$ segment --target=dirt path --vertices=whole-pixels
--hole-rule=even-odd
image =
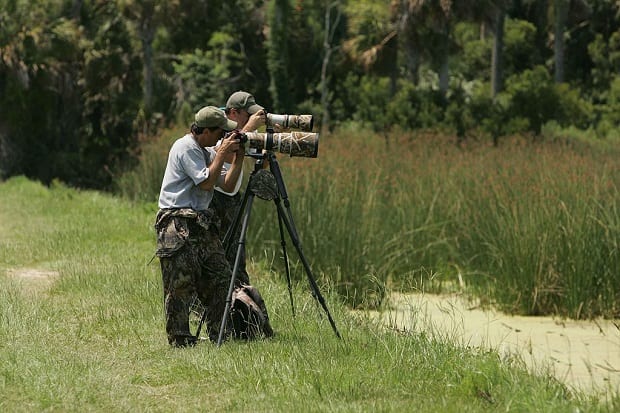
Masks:
[[[501,354],[518,354],[533,372],[540,372],[549,366],[555,376],[572,388],[595,393],[620,392],[620,321],[566,321],[545,317],[510,316],[496,312],[469,308],[468,304],[456,295],[413,294],[413,295],[393,295],[393,309],[376,315],[387,325],[401,329],[425,331],[463,345],[495,349]]]

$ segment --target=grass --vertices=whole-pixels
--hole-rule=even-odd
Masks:
[[[358,307],[379,307],[389,289],[412,289],[438,292],[457,287],[508,312],[529,315],[556,315],[572,318],[620,318],[620,164],[616,161],[620,148],[612,140],[603,145],[561,136],[558,130],[549,139],[533,141],[522,136],[501,140],[499,147],[471,140],[459,146],[449,137],[431,132],[405,133],[387,137],[354,131],[343,131],[321,137],[318,159],[278,157],[300,239],[317,277],[340,293],[348,304]],[[156,201],[168,146],[181,133],[177,130],[168,132],[144,148],[139,167],[119,179],[120,193],[135,199]],[[282,272],[280,238],[274,204],[255,201],[248,235],[249,257],[272,262],[274,271]],[[303,279],[303,268],[291,253],[294,279]]]
[[[529,375],[517,359],[501,360],[496,353],[459,347],[427,335],[384,330],[369,320],[352,316],[328,282],[320,284],[343,339],[338,340],[303,282],[293,285],[297,316],[292,318],[285,283],[268,260],[252,263],[253,282],[266,298],[277,336],[272,340],[247,343],[230,342],[219,348],[205,343],[191,349],[173,349],[167,345],[164,332],[161,282],[157,262],[149,263],[155,243],[152,226],[155,210],[152,204],[134,203],[101,193],[73,190],[58,184],[48,188],[22,178],[15,178],[0,184],[0,375],[0,410],[13,412],[48,411],[258,411],[349,412],[368,411],[465,412],[498,411],[613,411],[620,408],[618,394],[604,401],[569,391],[548,374]],[[44,283],[18,276],[34,269],[58,274]]]

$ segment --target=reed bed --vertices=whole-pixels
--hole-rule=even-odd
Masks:
[[[355,305],[379,305],[386,290],[397,287],[436,291],[458,288],[474,294],[483,302],[493,303],[506,311],[524,314],[556,314],[576,318],[620,316],[620,261],[618,245],[620,238],[619,192],[620,168],[613,155],[557,142],[534,142],[521,138],[508,139],[498,147],[476,143],[464,146],[438,134],[408,135],[392,138],[351,133],[329,136],[322,140],[318,159],[281,158],[281,166],[305,253],[312,259],[313,267]],[[269,218],[270,207],[258,209],[250,235],[251,256],[275,255],[279,247],[276,217]]]
[[[338,291],[354,306],[379,307],[389,289],[406,289],[436,292],[458,289],[476,296],[482,304],[491,303],[508,312],[523,314],[555,314],[573,318],[620,317],[620,214],[620,166],[617,160],[618,148],[589,145],[566,139],[551,141],[521,137],[505,139],[497,146],[472,140],[459,144],[453,138],[437,133],[406,133],[387,136],[343,130],[337,133],[321,136],[318,159],[290,158],[281,154],[277,155],[304,255],[309,260],[315,276]],[[247,242],[250,260],[266,261],[282,274],[282,250],[276,210],[272,202],[256,201],[253,206]],[[146,151],[138,171],[119,180],[122,192],[141,199],[156,200],[158,187],[167,149],[172,140],[166,138]],[[294,279],[305,277],[290,239],[285,237]]]

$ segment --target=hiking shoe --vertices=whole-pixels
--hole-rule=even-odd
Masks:
[[[196,337],[192,336],[176,336],[169,340],[170,345],[178,348],[193,347],[195,346],[197,341]]]

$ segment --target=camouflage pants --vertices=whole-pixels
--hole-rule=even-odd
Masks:
[[[196,295],[207,309],[206,326],[211,341],[217,339],[226,303],[226,299],[232,272],[224,252],[216,227],[212,223],[207,229],[203,226],[198,224],[195,219],[176,216],[169,219],[175,221],[171,224],[179,228],[187,228],[188,234],[182,247],[169,256],[160,256],[164,296],[166,328],[169,344],[176,344],[195,340],[189,328],[189,308],[192,298]]]
[[[241,206],[243,195],[239,192],[231,196],[215,191],[209,208],[214,212],[219,221],[219,229],[222,240],[233,223],[236,216]],[[241,235],[241,230],[242,222],[240,222],[235,233],[231,240],[232,244],[227,253],[227,258],[230,264],[233,269],[238,248],[238,242]],[[246,269],[246,261],[245,244],[241,249],[241,254],[237,278],[241,283],[250,284],[249,275]]]

